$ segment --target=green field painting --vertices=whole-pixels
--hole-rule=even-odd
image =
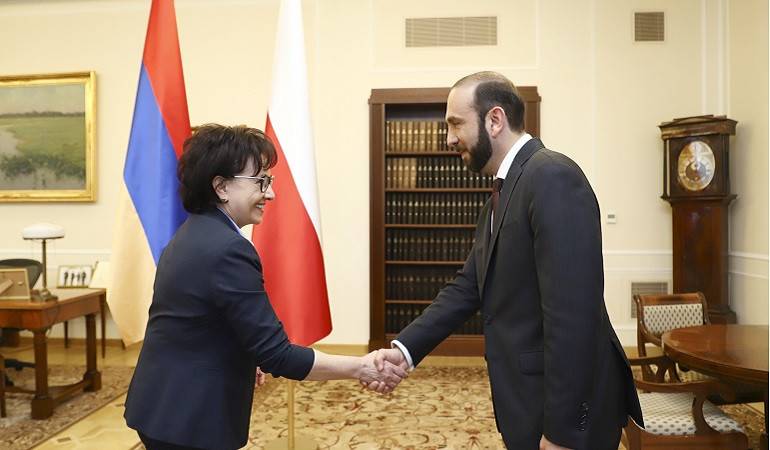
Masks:
[[[84,189],[86,182],[86,120],[83,103],[84,86],[74,84],[55,86],[11,86],[0,89],[0,170],[0,191],[6,190]]]

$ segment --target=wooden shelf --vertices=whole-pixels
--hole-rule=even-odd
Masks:
[[[440,156],[453,157],[457,158],[460,156],[460,152],[448,151],[402,151],[400,152],[386,152],[384,157],[409,157],[432,156]]]
[[[484,347],[484,335],[460,335],[456,334],[450,336],[437,346],[430,354],[433,356],[481,356],[485,354]],[[387,333],[382,346],[373,347],[370,343],[370,350],[374,350],[385,347],[389,347],[391,341],[396,338],[396,334]]]
[[[383,226],[387,229],[388,228],[397,228],[420,229],[475,229],[477,224],[386,224]]]
[[[386,260],[385,263],[387,265],[401,265],[420,266],[424,265],[433,266],[462,266],[466,261],[402,261],[398,261]]]
[[[489,188],[386,188],[385,193],[491,193],[492,191],[491,187]]]
[[[432,300],[396,300],[386,299],[384,304],[423,304],[427,305],[432,303],[434,301]]]

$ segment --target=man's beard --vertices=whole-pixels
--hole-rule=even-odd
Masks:
[[[467,149],[469,154],[469,160],[466,165],[469,170],[473,172],[480,173],[483,168],[488,162],[492,155],[491,141],[485,128],[483,120],[479,120],[478,140],[475,146]]]

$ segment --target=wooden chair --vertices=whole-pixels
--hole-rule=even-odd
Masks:
[[[635,379],[637,389],[644,390],[639,395],[645,425],[644,429],[631,419],[624,430],[623,443],[628,450],[656,449],[677,450],[709,449],[744,450],[748,449],[748,439],[739,424],[706,399],[708,395],[717,394],[724,398],[733,398],[734,394],[729,387],[715,380],[706,380],[682,383],[678,382],[653,382]],[[631,365],[647,367],[655,379],[663,380],[668,372],[677,370],[671,360],[662,355],[652,357],[630,358]]]
[[[634,295],[634,300],[637,312],[637,342],[638,356],[647,357],[647,344],[652,344],[662,349],[661,338],[662,334],[673,329],[709,324],[706,301],[704,295],[699,292],[663,295]],[[711,379],[707,376],[681,367],[670,372],[671,382],[695,381]],[[654,381],[650,368],[642,366],[642,372],[644,381]]]

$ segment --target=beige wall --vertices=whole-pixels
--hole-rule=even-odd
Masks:
[[[671,214],[669,205],[660,199],[662,150],[657,124],[675,117],[705,113],[728,114],[740,123],[733,145],[733,190],[739,195],[731,214],[731,294],[740,321],[768,323],[768,228],[767,3],[759,0],[616,1],[612,0],[510,1],[304,0],[304,10],[312,108],[316,142],[323,239],[334,327],[327,343],[361,344],[368,341],[368,95],[372,88],[448,86],[467,73],[484,69],[499,70],[520,85],[537,85],[542,98],[542,138],[549,147],[567,154],[582,166],[597,192],[603,213],[617,213],[617,225],[603,224],[606,278],[605,296],[612,320],[625,344],[632,343],[635,335],[630,313],[631,281],[671,281]],[[36,256],[40,249],[19,239],[21,227],[40,220],[64,224],[68,236],[52,245],[51,266],[108,259],[115,206],[129,129],[150,1],[54,0],[48,1],[8,1],[0,4],[0,43],[0,71],[3,75],[92,70],[97,72],[98,201],[92,204],[0,204],[0,256]],[[191,121],[263,126],[269,91],[278,0],[177,0],[177,13]],[[402,24],[405,17],[488,15],[499,16],[499,47],[480,48],[404,49]],[[633,43],[632,22],[635,10],[666,11],[666,43]]]
[[[733,0],[726,11],[728,34],[726,88],[729,92],[726,113],[739,122],[736,137],[733,141],[731,160],[731,179],[733,190],[739,195],[731,209],[730,258],[730,290],[734,307],[740,322],[760,324],[768,324],[768,108],[768,2],[764,0],[739,1]]]

